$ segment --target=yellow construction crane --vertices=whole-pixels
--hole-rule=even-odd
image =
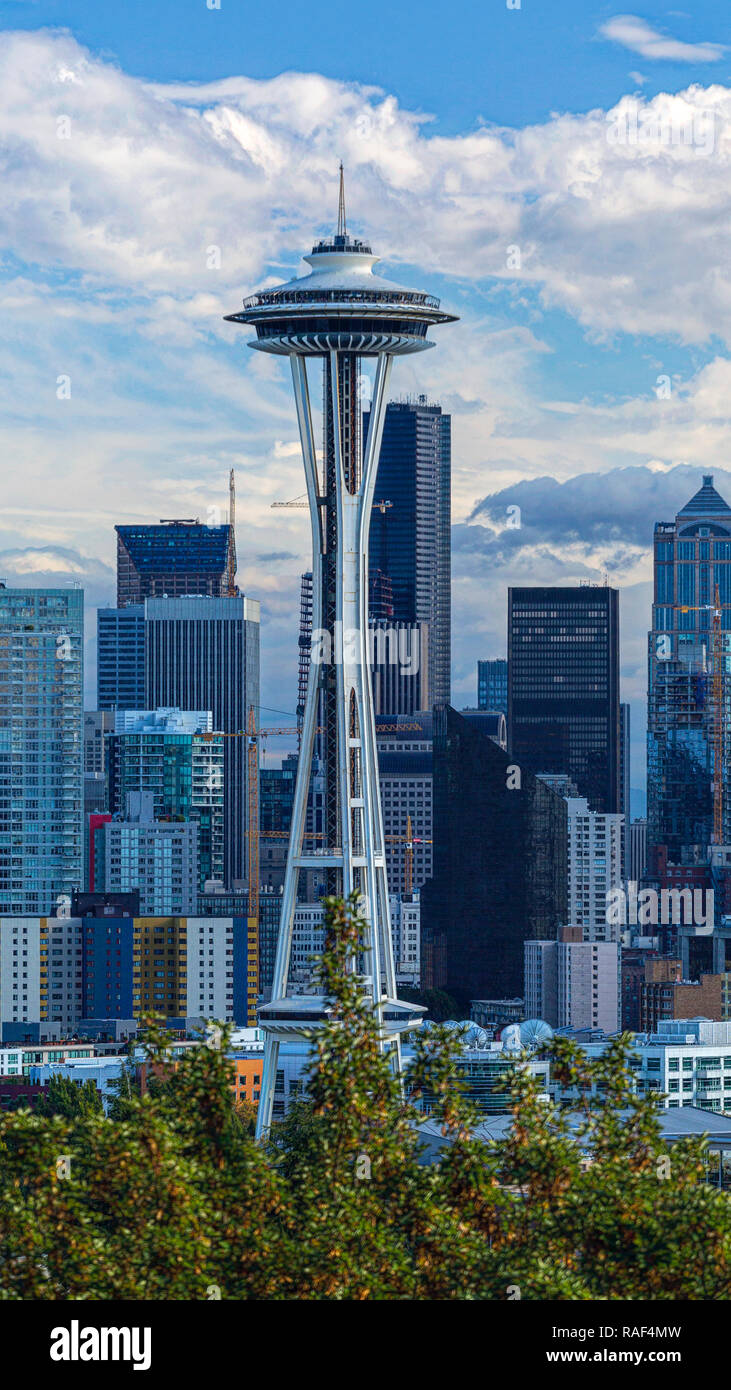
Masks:
[[[713,842],[717,845],[723,844],[724,761],[726,738],[724,701],[722,612],[719,588],[716,584],[713,604],[699,605],[679,605],[680,612],[707,611],[712,613],[712,668],[713,738],[714,767],[713,788]]]
[[[259,764],[258,748],[260,740],[270,736],[297,736],[296,726],[256,728],[255,707],[250,705],[246,730],[220,734],[206,731],[203,735],[204,741],[212,741],[215,737],[247,739],[248,825],[247,867],[248,879],[248,916],[259,918]],[[400,724],[379,724],[377,732],[423,732],[423,726],[416,722],[407,722]],[[411,835],[411,822],[409,817],[406,837],[385,837],[389,840],[401,840],[405,838],[407,843],[407,855],[411,854],[411,865],[413,866],[413,839]],[[289,832],[273,832],[266,837],[289,838]],[[323,838],[320,834],[305,832],[305,838]],[[318,727],[315,732],[324,732],[324,727]]]
[[[407,818],[406,835],[385,835],[384,838],[387,843],[401,843],[405,845],[404,868],[404,893],[411,893],[413,889],[413,849],[416,844],[431,844],[433,840],[413,835],[412,822],[410,814]],[[266,833],[262,838],[269,839],[274,838],[289,839],[290,831],[272,831]],[[324,838],[323,832],[304,831],[304,840],[320,840]]]

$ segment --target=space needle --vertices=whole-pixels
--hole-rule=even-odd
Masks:
[[[257,1122],[259,1138],[270,1128],[280,1044],[310,1035],[327,1020],[332,1002],[320,994],[286,997],[300,869],[324,871],[328,893],[346,896],[357,891],[366,924],[363,954],[352,964],[380,1016],[382,1045],[396,1070],[401,1067],[400,1035],[419,1023],[423,1009],[397,999],[392,942],[368,643],[368,564],[369,528],[393,357],[420,352],[434,345],[426,337],[430,326],[455,320],[432,295],[394,285],[373,271],[378,259],[365,242],[347,232],[342,164],[337,233],[316,243],[306,260],[310,273],[245,298],[242,310],[226,318],[256,329],[250,347],[290,358],[312,531],[313,632],[326,659],[316,659],[314,642],[303,721],[271,1000],[261,1008],[259,1022],[265,1033],[265,1054]],[[305,849],[307,805],[317,734],[324,773],[323,834],[317,847]],[[321,364],[323,436],[321,467],[318,460],[312,414],[309,360]],[[368,434],[363,444],[361,391],[363,358],[375,359]]]

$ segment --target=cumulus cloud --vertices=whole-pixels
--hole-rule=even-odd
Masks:
[[[295,691],[297,590],[310,545],[306,512],[270,511],[270,503],[303,493],[302,467],[286,365],[243,349],[248,334],[222,320],[255,285],[291,275],[313,236],[331,228],[337,196],[337,155],[346,162],[351,221],[376,244],[394,278],[429,288],[439,276],[462,324],[439,335],[439,351],[398,363],[395,392],[426,391],[453,415],[454,588],[456,691],[471,680],[478,643],[503,640],[506,583],[622,579],[640,654],[649,590],[642,527],[674,509],[660,505],[697,470],[720,472],[727,460],[731,369],[719,347],[731,340],[727,229],[731,215],[731,91],[720,84],[645,99],[626,96],[610,111],[562,113],[522,130],[487,126],[447,138],[385,91],[306,73],[256,81],[239,75],[210,84],[147,84],[81,47],[67,34],[39,32],[0,35],[0,256],[7,279],[0,290],[4,481],[0,544],[18,582],[82,581],[96,603],[113,599],[114,522],[225,509],[228,468],[237,469],[239,581],[263,602],[263,688]],[[566,391],[541,379],[554,354],[542,327],[547,308],[561,309],[580,325],[591,349],[631,351],[635,374],[630,387]],[[714,345],[715,359],[675,354],[665,367],[666,341]],[[520,504],[524,526],[515,536],[499,526],[499,508]],[[515,306],[514,322],[495,313],[496,295]],[[56,388],[61,373],[71,379],[71,396],[59,401]],[[673,389],[661,400],[655,386],[662,373]],[[656,339],[644,353],[638,335]]]
[[[102,285],[142,294],[165,332],[215,331],[209,296],[252,288],[263,276],[292,272],[314,229],[327,226],[335,212],[334,149],[346,159],[352,213],[387,257],[468,281],[494,277],[532,288],[597,333],[671,334],[690,342],[731,337],[731,310],[724,255],[730,205],[731,91],[720,85],[642,99],[627,96],[611,111],[555,115],[542,124],[515,131],[492,126],[449,138],[434,135],[424,117],[405,110],[388,93],[311,74],[288,73],[267,81],[236,77],[212,84],[146,84],[84,50],[69,35],[5,34],[0,44],[0,117],[4,134],[0,196],[2,245],[23,249],[27,261],[78,272],[88,293]]]
[[[522,481],[479,500],[467,521],[454,528],[454,550],[487,561],[492,570],[523,562],[535,569],[535,556],[551,557],[567,576],[573,574],[579,580],[602,570],[618,580],[632,576],[639,564],[646,579],[651,575],[653,526],[656,521],[670,521],[702,484],[702,469],[680,464],[667,470],[648,466],[625,467],[602,473],[588,472],[561,482],[548,476]],[[731,471],[717,470],[714,474],[715,485],[720,494],[731,500]]]
[[[717,62],[725,52],[725,45],[707,42],[695,43],[686,43],[664,35],[655,30],[642,19],[631,15],[614,16],[602,26],[599,33],[650,60],[681,62]]]

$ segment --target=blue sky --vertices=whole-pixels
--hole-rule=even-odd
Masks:
[[[91,608],[113,595],[113,522],[199,514],[224,506],[228,467],[238,471],[240,579],[263,604],[263,701],[279,710],[294,704],[296,583],[307,561],[307,525],[301,513],[270,512],[270,503],[302,493],[301,472],[289,386],[283,366],[246,352],[243,332],[221,321],[256,284],[296,272],[299,255],[335,212],[337,160],[346,161],[350,220],[383,255],[386,275],[439,293],[461,322],[439,333],[437,350],[396,369],[395,392],[425,390],[452,411],[454,466],[454,704],[474,702],[476,659],[504,651],[507,584],[610,579],[622,588],[623,694],[633,708],[633,784],[643,781],[643,709],[652,522],[674,515],[707,471],[727,493],[730,310],[728,235],[731,194],[731,36],[719,7],[700,2],[689,11],[523,0],[519,10],[496,1],[443,7],[398,3],[387,12],[281,3],[272,10],[227,0],[209,10],[204,0],[130,0],[123,6],[0,0],[0,256],[2,453],[8,464],[0,532],[0,567],[10,582],[83,582]],[[525,523],[520,534],[504,532],[504,507],[519,496]],[[61,376],[71,379],[70,399],[56,396]]]

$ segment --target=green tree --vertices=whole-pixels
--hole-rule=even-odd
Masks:
[[[143,1097],[129,1074],[108,1115],[67,1096],[53,1113],[0,1114],[0,1297],[7,1299],[508,1299],[517,1285],[523,1299],[726,1299],[731,1278],[731,1197],[705,1184],[702,1143],[664,1144],[653,1099],[634,1095],[627,1039],[619,1040],[594,1059],[564,1039],[551,1045],[553,1074],[578,1097],[573,1116],[545,1099],[520,1057],[508,1084],[514,1123],[502,1144],[484,1143],[475,1133],[477,1119],[458,1083],[459,1039],[439,1025],[418,1034],[405,1097],[354,966],[361,955],[363,925],[355,902],[326,901],[327,946],[320,965],[320,988],[332,1002],[331,1017],[314,1037],[307,1099],[297,1103],[266,1145],[257,1145],[232,1093],[227,1030],[217,1029],[216,1045],[188,1049],[172,1072],[169,1037],[153,1024],[144,1044],[155,1078]],[[425,1163],[421,1130],[427,1101],[444,1145],[439,1162]]]
[[[35,1114],[45,1117],[58,1116],[68,1119],[73,1119],[102,1114],[103,1106],[101,1094],[93,1081],[88,1080],[80,1084],[75,1082],[69,1077],[54,1073],[50,1078],[45,1094],[40,1095],[35,1106]]]

